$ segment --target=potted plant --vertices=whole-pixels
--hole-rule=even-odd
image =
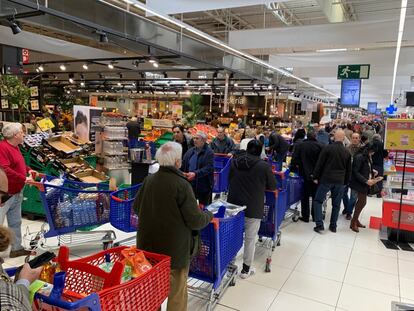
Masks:
[[[11,109],[17,107],[19,114],[19,121],[23,123],[22,116],[22,112],[30,112],[29,108],[30,88],[20,79],[16,76],[10,75],[2,75],[0,78],[0,86],[2,97],[8,100]]]
[[[189,127],[193,127],[197,122],[199,120],[203,118],[204,118],[204,109],[202,106],[203,97],[201,95],[193,94],[192,93],[190,100],[186,100],[184,103],[184,107],[188,110],[184,113],[184,123],[188,125]]]

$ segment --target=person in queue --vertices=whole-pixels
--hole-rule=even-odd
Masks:
[[[207,143],[207,135],[203,132],[199,130],[193,138],[195,146],[188,150],[183,159],[182,168],[184,174],[191,183],[196,197],[201,205],[207,205],[211,203],[212,197],[212,191],[214,183],[214,153]]]
[[[316,134],[314,130],[310,129],[307,134],[307,138],[294,149],[290,166],[290,170],[293,172],[297,172],[303,177],[304,181],[303,195],[301,201],[301,217],[298,218],[304,222],[308,223],[311,215],[314,220],[314,213],[309,203],[310,197],[314,200],[317,188],[317,185],[313,181],[311,177],[320,154],[324,146],[316,140]]]
[[[183,159],[186,152],[192,147],[193,147],[193,142],[191,138],[188,134],[185,133],[185,128],[181,125],[176,125],[172,127],[173,135],[173,141],[179,143],[182,147],[182,159]]]
[[[278,134],[274,132],[270,134],[268,151],[270,152],[273,157],[274,161],[278,163],[278,170],[281,170],[283,162],[286,156],[289,149],[289,145],[285,139],[279,134]]]
[[[375,147],[376,151],[372,156],[372,163],[373,169],[377,172],[379,176],[383,176],[384,174],[384,159],[389,156],[388,155],[388,151],[384,148],[384,144],[383,142],[380,134],[374,134],[372,140],[372,142]],[[377,195],[378,199],[382,197],[381,192],[383,188],[383,182],[382,180],[377,183],[380,191]]]
[[[318,128],[317,135],[316,134],[317,141],[325,145],[328,145],[330,142],[330,138],[329,134],[326,130],[326,129],[325,125],[321,123]]]
[[[0,225],[2,225],[6,216],[7,216],[8,227],[13,231],[15,238],[12,245],[10,256],[11,258],[30,255],[31,252],[23,248],[22,244],[21,223],[22,225],[21,206],[23,199],[23,190],[28,172],[33,178],[38,174],[27,166],[18,146],[23,143],[24,137],[23,126],[19,123],[9,123],[3,127],[2,132],[5,139],[0,142],[0,165],[4,170],[8,179],[8,194],[10,197],[4,205],[0,209]]]
[[[314,170],[312,178],[318,186],[313,204],[316,226],[314,227],[314,231],[319,233],[324,230],[322,211],[322,205],[326,198],[327,194],[330,190],[332,199],[332,210],[329,228],[329,231],[336,232],[338,215],[339,215],[341,200],[343,196],[344,185],[348,184],[351,174],[351,155],[348,150],[344,147],[343,142],[346,135],[342,129],[335,131],[334,142],[323,149],[319,157]]]
[[[20,310],[27,311],[32,310],[29,300],[29,293],[28,286],[34,281],[39,278],[42,268],[31,269],[28,263],[24,264],[17,280],[13,281],[3,269],[4,258],[10,257],[11,246],[13,239],[13,232],[9,229],[0,225],[0,303],[0,310]],[[8,193],[8,179],[4,170],[0,166],[0,210],[9,198]]]
[[[170,288],[167,307],[167,311],[187,311],[187,280],[191,256],[197,254],[199,243],[198,231],[205,227],[213,219],[213,215],[207,211],[203,211],[199,208],[191,186],[180,170],[182,149],[181,145],[175,142],[168,142],[157,149],[156,158],[160,165],[159,171],[145,179],[138,193],[133,205],[138,217],[137,247],[143,250],[156,253],[165,254],[171,257]]]
[[[251,267],[254,257],[256,238],[264,212],[264,204],[263,195],[265,190],[276,191],[276,180],[268,163],[260,159],[262,148],[262,143],[255,139],[249,142],[247,146],[247,151],[243,152],[236,156],[231,165],[229,176],[229,189],[227,201],[230,203],[248,207],[245,211],[245,239],[243,261],[243,266],[240,277],[244,279],[255,273],[255,269]]]
[[[354,213],[350,225],[350,229],[355,232],[359,232],[359,228],[365,228],[365,226],[360,223],[359,218],[362,211],[366,204],[369,187],[374,185],[382,179],[381,177],[375,178],[376,173],[373,168],[372,157],[376,150],[377,146],[371,143],[369,143],[360,150],[354,157],[352,165],[352,175],[350,183],[350,187],[357,192],[357,200]]]
[[[348,199],[348,191],[350,187],[346,186],[344,190],[344,198],[343,196],[344,209],[342,213],[346,218],[347,220],[351,220],[353,211],[357,198],[357,193],[356,191],[351,189],[350,197]],[[356,132],[352,134],[351,139],[351,143],[347,148],[350,153],[352,157],[362,148],[361,141],[360,137],[361,137],[359,133]],[[344,199],[345,197],[346,195],[346,199]]]
[[[234,150],[235,146],[233,139],[232,139],[226,135],[225,130],[222,126],[217,129],[217,137],[214,138],[210,145],[210,146],[214,152],[214,153],[225,154],[231,155]]]

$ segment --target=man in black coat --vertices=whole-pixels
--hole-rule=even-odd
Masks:
[[[273,157],[275,162],[277,162],[279,166],[278,169],[281,170],[283,162],[289,149],[289,145],[284,138],[280,135],[276,133],[272,132],[270,136],[269,137],[269,145],[268,149]]]
[[[203,132],[199,131],[193,138],[195,146],[188,150],[184,156],[182,167],[184,174],[191,183],[194,193],[200,204],[209,205],[212,199],[212,191],[214,183],[214,153],[207,143],[207,135]]]
[[[251,140],[247,146],[247,151],[239,154],[232,162],[229,177],[229,191],[227,201],[236,205],[247,206],[245,213],[245,241],[243,261],[243,267],[240,276],[245,279],[255,272],[250,268],[254,257],[256,237],[260,227],[260,223],[264,213],[264,194],[265,190],[276,190],[276,180],[272,172],[270,165],[264,161],[260,159],[262,148],[262,144],[257,140]]]
[[[307,139],[300,144],[298,144],[294,150],[290,166],[290,170],[294,172],[298,171],[299,175],[303,177],[304,181],[304,186],[303,195],[301,201],[301,216],[299,219],[305,222],[309,222],[310,214],[310,208],[309,199],[312,198],[312,203],[315,197],[317,186],[313,181],[311,177],[318,159],[320,153],[324,146],[316,140],[316,134],[314,130],[309,130],[307,134]],[[314,218],[314,213],[312,209],[312,218]]]
[[[332,209],[329,230],[336,233],[337,221],[340,209],[341,200],[343,196],[344,185],[348,184],[351,174],[351,155],[347,149],[344,146],[343,142],[345,138],[345,134],[343,130],[337,130],[334,137],[335,141],[323,149],[320,155],[313,173],[313,179],[316,184],[318,184],[318,187],[313,204],[316,226],[313,230],[319,233],[324,230],[322,211],[322,205],[326,198],[327,194],[330,190],[332,199]]]

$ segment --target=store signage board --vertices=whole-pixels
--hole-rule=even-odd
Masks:
[[[55,126],[51,120],[49,119],[51,118],[45,118],[38,121],[37,120],[37,124],[42,131],[46,131],[54,128]]]
[[[30,54],[28,49],[22,49],[22,54],[23,64],[28,64],[30,61]]]
[[[369,64],[366,64],[362,65],[340,65],[338,66],[337,79],[343,80],[348,79],[369,79],[370,71],[370,66]]]
[[[367,111],[370,114],[375,114],[377,110],[377,102],[368,102]]]
[[[90,95],[89,98],[89,105],[93,107],[97,107],[98,103],[98,96],[92,95]]]
[[[385,149],[398,150],[414,150],[414,120],[406,119],[389,119],[386,121],[385,142]]]
[[[38,88],[37,86],[34,86],[30,87],[30,95],[31,97],[35,97],[39,96]]]
[[[39,101],[36,99],[32,100],[30,100],[31,108],[31,110],[39,110]]]
[[[381,115],[382,113],[381,109],[378,109],[377,107],[375,114],[377,115]]]
[[[159,127],[168,128],[172,128],[173,124],[172,120],[166,119],[152,119],[152,127]]]
[[[361,80],[342,80],[341,87],[341,104],[342,106],[351,107],[359,107],[361,91]]]
[[[152,130],[152,119],[146,118],[144,118],[144,130]]]

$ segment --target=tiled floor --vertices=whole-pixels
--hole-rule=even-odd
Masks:
[[[377,230],[363,229],[358,235],[349,229],[349,222],[341,215],[338,224],[338,232],[334,234],[329,231],[319,234],[312,232],[313,223],[290,223],[283,227],[281,245],[274,250],[270,273],[264,273],[265,261],[268,251],[257,247],[255,260],[256,274],[247,280],[237,279],[236,286],[228,288],[215,310],[219,311],[246,310],[294,311],[298,310],[319,311],[364,311],[368,310],[387,311],[391,310],[391,301],[398,301],[414,303],[414,253],[386,249],[379,240]],[[362,222],[368,225],[370,216],[381,216],[381,199],[369,198],[367,206],[363,212]],[[88,245],[83,247],[76,247],[71,250],[73,259],[100,250],[100,245]],[[188,310],[206,310],[206,301],[190,296]],[[31,231],[39,230],[40,222],[24,220],[24,227],[30,226]],[[7,259],[5,265],[9,267],[21,264],[22,258]],[[116,231],[118,237],[124,238],[129,235]],[[47,244],[57,243],[52,238]],[[241,263],[240,253],[236,262]]]

